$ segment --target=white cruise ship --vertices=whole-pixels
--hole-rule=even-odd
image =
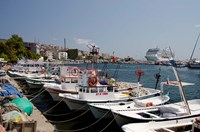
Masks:
[[[168,60],[165,56],[163,50],[161,50],[158,48],[150,48],[152,49],[148,49],[147,53],[146,51],[146,56],[144,57],[148,60],[146,61],[154,61],[152,62],[161,61],[168,61]]]

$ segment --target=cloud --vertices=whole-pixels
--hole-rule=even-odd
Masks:
[[[96,44],[92,42],[93,41],[89,39],[75,38],[74,39],[76,43],[81,45],[85,45],[85,46],[89,44],[97,46],[96,45]]]
[[[196,24],[198,25],[195,25],[196,28],[200,28],[200,24]]]
[[[55,41],[59,40],[56,38],[51,39],[54,41]]]

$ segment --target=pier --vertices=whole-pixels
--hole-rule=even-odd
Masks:
[[[48,122],[48,121],[42,113],[34,106],[32,114],[30,116],[34,123],[35,120],[36,125],[33,126],[33,125],[30,127],[36,127],[31,129],[33,130],[31,131],[30,130],[29,128],[29,131],[31,132],[49,132],[53,132],[55,128],[54,127],[51,123]],[[8,82],[15,86],[20,92],[21,90],[19,86],[16,82],[16,81],[11,78],[8,75],[7,77],[6,75],[5,80],[8,80]],[[26,130],[26,128],[23,129]],[[26,96],[25,98],[27,98]]]

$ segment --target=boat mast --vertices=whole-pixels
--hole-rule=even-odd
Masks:
[[[200,35],[200,31],[199,34],[195,43],[195,45],[192,52],[191,56],[189,60],[189,63],[192,59],[193,55],[196,48],[196,46],[198,42]]]
[[[191,115],[191,112],[186,98],[184,88],[183,90],[183,86],[178,73],[177,69],[175,65],[175,62],[172,56],[170,59],[170,63],[172,66],[176,79],[178,83],[179,89],[180,92],[183,98],[184,104],[185,102],[186,109],[188,114]],[[169,47],[171,55],[172,55],[172,52],[170,47]]]

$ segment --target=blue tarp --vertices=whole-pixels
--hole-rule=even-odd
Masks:
[[[2,84],[1,86],[3,90],[0,90],[0,96],[4,96],[15,95],[21,98],[22,96],[23,98],[23,94],[18,91],[13,85],[9,83],[4,83],[6,84]]]

